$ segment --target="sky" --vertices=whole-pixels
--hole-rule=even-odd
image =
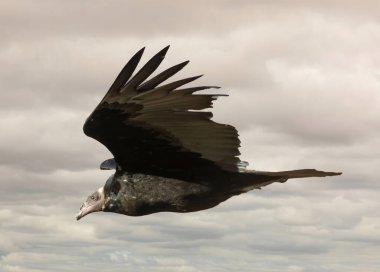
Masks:
[[[284,271],[291,272],[380,271],[380,182],[377,175],[380,165],[380,4],[378,0],[347,1],[197,1],[111,1],[5,0],[0,3],[0,176],[0,271],[8,272],[67,271],[179,271],[188,272],[211,271]],[[160,213],[138,218],[109,213],[94,213],[76,222],[75,216],[86,197],[104,184],[111,172],[98,170],[99,163],[112,156],[104,146],[83,134],[82,127],[85,120],[103,96],[122,67],[135,52],[146,46],[143,62],[170,43],[170,48],[159,71],[186,60],[191,62],[176,78],[205,74],[196,85],[217,85],[223,87],[217,91],[230,96],[218,98],[213,109],[215,121],[234,125],[240,132],[242,160],[250,161],[250,169],[275,171],[305,168],[343,172],[342,176],[319,179],[315,178],[291,180],[283,184],[275,184],[232,198],[212,209],[188,214]]]

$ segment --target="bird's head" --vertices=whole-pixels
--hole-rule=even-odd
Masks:
[[[80,212],[77,214],[76,219],[78,220],[90,213],[95,212],[101,211],[104,209],[105,199],[104,189],[105,188],[101,187],[96,192],[92,193],[82,205],[80,209]]]

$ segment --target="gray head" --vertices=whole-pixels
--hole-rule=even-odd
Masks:
[[[105,200],[104,187],[100,187],[97,191],[90,195],[87,199],[82,205],[80,209],[80,212],[77,214],[76,219],[78,220],[87,215],[94,212],[103,211],[104,209],[105,204]]]

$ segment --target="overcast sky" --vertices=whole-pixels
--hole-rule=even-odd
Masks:
[[[151,1],[5,1],[0,2],[0,177],[0,271],[8,272],[65,271],[183,271],[276,271],[301,272],[380,271],[380,181],[377,174],[380,166],[380,1]],[[111,156],[104,146],[82,134],[82,125],[128,59],[141,47],[146,46],[143,62],[169,43],[170,48],[160,70],[186,60],[191,61],[178,77],[206,74],[196,83],[223,86],[219,91],[231,96],[219,98],[214,107],[215,121],[233,124],[238,130],[242,141],[241,158],[250,162],[250,168],[258,170],[284,170],[307,168],[344,172],[341,177],[291,180],[284,184],[277,184],[233,198],[210,210],[186,214],[162,213],[136,218],[109,213],[95,213],[77,222],[75,216],[86,197],[104,184],[111,172],[97,170],[101,161]]]

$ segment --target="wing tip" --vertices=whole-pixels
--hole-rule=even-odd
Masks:
[[[139,50],[137,51],[133,57],[135,57],[139,59],[140,59],[144,52],[146,48],[145,46],[143,47]]]
[[[190,62],[190,60],[186,60],[186,61],[181,62],[183,63],[177,64],[183,68],[184,67]]]
[[[163,58],[163,56],[164,58],[166,54],[170,47],[170,45],[167,45],[167,46],[160,50],[158,54],[159,55]]]
[[[176,73],[184,68],[190,61],[188,60],[186,61],[184,61],[178,64],[173,66],[174,67],[168,68],[170,69],[177,68],[178,70]]]

